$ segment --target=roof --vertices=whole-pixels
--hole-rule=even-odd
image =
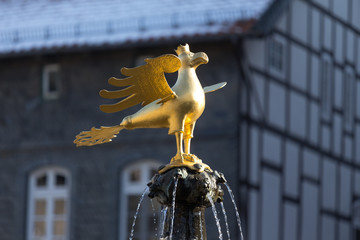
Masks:
[[[16,53],[38,51],[56,48],[73,48],[79,46],[88,46],[119,45],[131,42],[148,41],[155,41],[163,39],[175,39],[187,36],[202,36],[228,34],[241,34],[247,31],[252,22],[256,22],[274,0],[199,0],[195,1],[189,0],[104,0],[100,1],[90,0],[0,0],[0,55],[6,55]]]

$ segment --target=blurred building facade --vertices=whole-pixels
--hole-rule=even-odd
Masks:
[[[213,168],[224,173],[235,194],[241,213],[246,239],[253,240],[329,240],[356,240],[360,239],[360,76],[360,2],[356,0],[284,0],[200,1],[191,4],[183,2],[138,1],[134,3],[106,0],[100,4],[83,0],[71,1],[13,1],[0,2],[1,9],[5,10],[0,21],[0,239],[13,240],[128,239],[136,207],[148,181],[159,165],[166,163],[175,153],[175,139],[162,129],[147,129],[123,132],[112,143],[86,148],[76,148],[72,143],[75,135],[94,126],[118,124],[124,116],[132,113],[137,109],[131,109],[115,114],[103,114],[97,106],[106,102],[97,95],[99,90],[107,87],[106,79],[113,76],[120,77],[119,69],[124,66],[131,67],[141,64],[143,59],[171,52],[180,43],[189,42],[192,52],[205,51],[211,61],[197,70],[199,78],[204,86],[227,80],[228,84],[223,90],[207,95],[207,107],[195,130],[192,151]],[[155,239],[159,221],[158,206],[145,198],[135,228],[135,239]],[[228,195],[225,199],[232,239],[239,239],[236,221]],[[208,239],[218,239],[215,223],[210,211],[207,217]],[[171,86],[177,75],[168,75]]]
[[[359,200],[360,127],[359,122],[360,84],[359,79],[360,61],[359,15],[360,1],[334,1],[318,0],[316,1],[292,1],[269,34],[263,39],[246,41],[250,80],[253,84],[244,103],[243,131],[246,144],[242,151],[249,160],[248,172],[244,174],[249,181],[249,228],[250,239],[359,239],[357,204]]]

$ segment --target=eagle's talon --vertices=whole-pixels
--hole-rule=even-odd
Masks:
[[[178,162],[183,163],[184,161],[184,153],[177,153],[171,160],[171,162]]]

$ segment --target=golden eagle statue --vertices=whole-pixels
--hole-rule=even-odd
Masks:
[[[84,131],[77,135],[74,143],[78,146],[90,146],[110,142],[122,129],[149,128],[169,128],[169,134],[173,134],[176,136],[177,152],[168,165],[159,171],[164,172],[170,168],[180,166],[186,166],[194,170],[202,171],[206,168],[211,169],[193,154],[190,154],[190,142],[193,137],[193,133],[196,121],[202,115],[205,105],[205,93],[215,91],[226,85],[225,82],[202,88],[195,71],[199,65],[208,63],[208,56],[202,52],[195,53],[190,52],[189,45],[187,44],[183,46],[181,45],[175,50],[178,56],[170,54],[163,55],[158,57],[145,59],[146,64],[135,68],[122,68],[121,73],[127,77],[122,79],[118,79],[113,77],[108,80],[109,84],[118,87],[122,87],[121,90],[114,91],[100,90],[100,96],[104,98],[113,99],[124,98],[115,104],[103,105],[100,106],[101,111],[108,113],[112,113],[120,111],[141,103],[143,107],[137,112],[129,116],[125,117],[119,125],[110,127],[93,128],[89,131]],[[163,73],[172,73],[178,71],[178,77],[175,84],[171,89]]]

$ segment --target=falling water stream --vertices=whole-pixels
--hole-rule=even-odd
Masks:
[[[177,187],[178,181],[179,178],[176,178],[174,183],[174,187],[172,195],[172,199],[171,214],[171,222],[170,231],[170,235],[169,239],[171,240],[172,238],[173,231],[174,227],[173,225],[174,225],[175,207],[175,200]]]
[[[217,227],[218,229],[219,235],[219,239],[221,240],[223,239],[220,223],[220,221],[218,217],[215,205],[210,195],[207,195],[207,197],[211,204],[212,209],[216,222]]]
[[[202,213],[200,210],[198,213],[199,217],[200,227],[201,240],[203,240],[203,231],[202,226],[203,228],[202,223],[203,225],[202,220]]]
[[[225,223],[227,235],[229,240],[230,240],[230,233],[228,223],[227,216],[223,202],[219,203],[221,204],[222,211],[224,216]]]
[[[137,217],[140,207],[141,204],[148,189],[148,187],[146,187],[143,193],[137,206],[136,213],[135,213],[132,225],[131,232],[129,239],[130,240],[134,239],[133,238],[134,231]]]
[[[173,233],[174,229],[175,207],[175,202],[176,194],[178,183],[179,178],[176,178],[174,182],[174,186],[172,194],[171,216],[169,240],[171,240]],[[168,210],[168,207],[163,207],[161,210],[161,214],[159,223],[159,232],[157,232],[157,227],[155,230],[156,234],[155,237],[163,238],[164,234],[166,218]],[[235,209],[236,216],[239,229],[240,233],[240,240],[244,240],[239,213],[236,205],[234,195],[230,187],[227,183],[224,183],[228,191]],[[219,234],[219,239],[223,240],[223,237],[220,222],[215,205],[210,195],[206,195],[208,199],[211,204],[211,206],[216,222]],[[134,236],[134,232],[136,221],[139,211],[140,207],[145,195],[148,190],[147,186],[140,198],[139,202],[137,206],[132,225],[129,240],[132,240]],[[229,240],[230,240],[230,233],[228,223],[227,216],[223,202],[220,202],[221,206],[224,217],[227,235]],[[201,240],[204,238],[203,233],[203,228],[201,216],[201,212],[199,211],[200,224]],[[151,204],[153,210],[154,224],[156,227],[156,216],[155,209],[152,199]]]
[[[159,234],[160,238],[164,238],[164,233],[166,218],[168,207],[164,207],[161,209],[160,224],[160,229]]]
[[[236,205],[234,196],[232,191],[230,187],[227,183],[224,183],[227,188],[228,191],[230,196],[235,209],[236,216],[239,229],[241,238],[241,240],[244,240],[241,224],[241,222],[238,210]]]
[[[151,198],[150,200],[153,212],[153,220],[155,228],[155,238],[157,238],[157,231],[156,216],[155,208],[153,202],[153,201]]]

